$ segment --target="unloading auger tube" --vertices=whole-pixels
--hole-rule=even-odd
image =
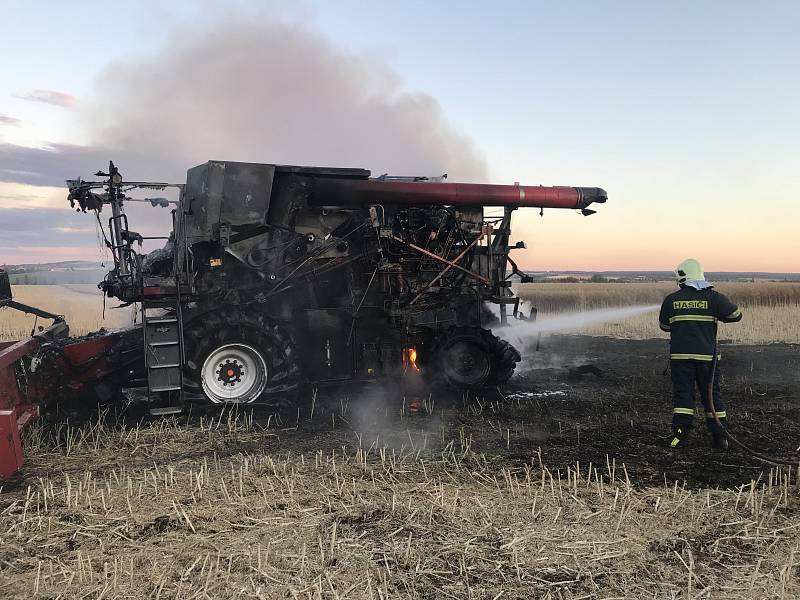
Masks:
[[[595,187],[539,186],[430,182],[371,179],[320,179],[315,186],[315,193],[327,203],[335,205],[362,204],[424,205],[471,206],[495,206],[570,209],[586,209],[591,203],[605,203],[608,195],[604,189]]]

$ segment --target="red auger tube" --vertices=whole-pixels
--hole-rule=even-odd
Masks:
[[[320,178],[315,182],[314,203],[328,205],[376,204],[470,206],[504,206],[549,208],[582,209],[593,203],[604,203],[608,197],[604,189],[594,187],[532,186],[484,184],[418,182]]]

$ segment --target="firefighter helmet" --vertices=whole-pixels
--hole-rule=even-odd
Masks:
[[[692,280],[704,280],[705,276],[700,262],[695,259],[689,258],[678,265],[674,271],[678,284],[682,284]]]

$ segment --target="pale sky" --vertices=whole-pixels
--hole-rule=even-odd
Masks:
[[[187,168],[208,159],[341,164],[403,174],[438,174],[447,170],[451,180],[604,187],[610,200],[588,219],[570,211],[519,210],[516,217],[517,238],[527,240],[529,249],[517,255],[522,265],[533,270],[671,269],[688,255],[700,259],[709,271],[800,271],[800,2],[703,2],[307,2],[288,8],[277,3],[143,2],[4,2],[0,29],[0,251],[0,262],[103,258],[92,217],[69,213],[60,180],[89,175],[113,157],[127,175],[139,179],[180,178]],[[166,218],[149,213],[141,217],[147,232]]]

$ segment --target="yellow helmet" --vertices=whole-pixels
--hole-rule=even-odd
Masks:
[[[678,284],[683,284],[689,280],[704,280],[705,276],[701,264],[697,259],[688,258],[678,265],[674,271]]]

